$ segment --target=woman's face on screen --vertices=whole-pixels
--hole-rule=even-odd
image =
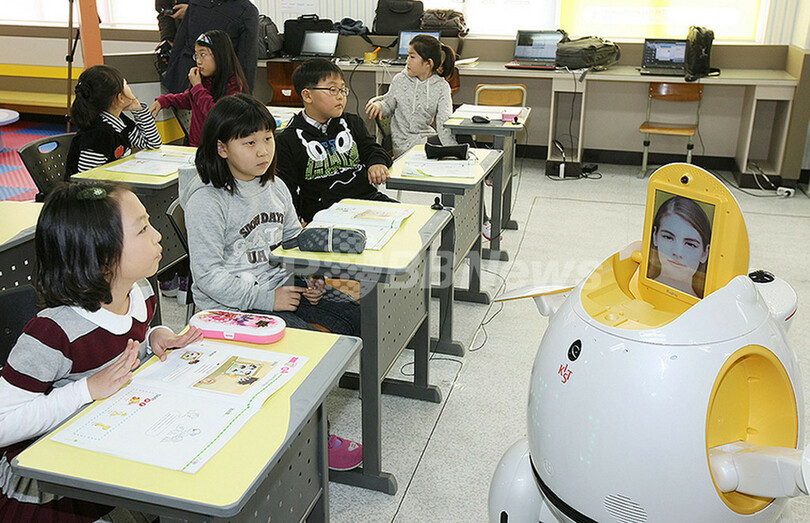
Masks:
[[[653,238],[654,245],[657,249],[661,265],[661,275],[656,279],[673,282],[681,282],[691,285],[692,278],[699,266],[707,260],[709,245],[704,243],[698,231],[683,218],[676,214],[666,214],[661,220]]]

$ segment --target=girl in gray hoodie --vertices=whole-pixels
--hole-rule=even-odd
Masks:
[[[411,40],[405,70],[395,75],[391,82],[389,89],[381,101],[370,101],[366,107],[366,112],[370,118],[376,118],[392,116],[391,128],[394,156],[398,156],[406,152],[415,145],[425,142],[429,136],[437,134],[443,146],[457,143],[449,130],[442,125],[452,115],[452,101],[450,87],[446,79],[453,73],[455,64],[455,53],[449,46],[440,43],[435,37],[428,35],[417,35]],[[435,121],[435,130],[431,125]]]

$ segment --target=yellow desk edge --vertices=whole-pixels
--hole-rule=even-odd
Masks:
[[[289,329],[283,339],[270,345],[239,344],[249,347],[309,357],[307,364],[283,387],[267,400],[263,408],[234,436],[232,440],[195,474],[190,474],[127,460],[70,446],[52,441],[50,435],[40,440],[18,455],[17,462],[21,467],[110,485],[134,491],[157,492],[169,497],[198,503],[203,506],[228,507],[238,502],[283,442],[288,430],[290,415],[290,398],[338,339],[337,335],[293,329]],[[96,408],[101,402],[95,402],[86,409]],[[152,357],[151,364],[158,360]]]
[[[176,180],[178,175],[177,172],[164,176],[118,172],[109,169],[134,158],[134,154],[132,154],[109,163],[74,175],[71,178],[77,181],[90,180],[100,180],[112,182],[127,183],[161,186],[170,181]],[[160,150],[176,151],[181,152],[193,152],[197,148],[182,146],[162,145]]]
[[[349,199],[343,199],[342,203],[356,204],[372,207],[401,206],[415,209],[414,213],[405,220],[397,232],[380,251],[365,250],[362,254],[303,252],[296,248],[287,250],[280,247],[271,252],[275,256],[303,260],[326,261],[364,267],[374,267],[386,269],[405,270],[415,256],[425,246],[419,234],[420,229],[426,224],[436,211],[425,205],[408,204]]]
[[[498,150],[478,148],[470,148],[470,151],[475,154],[477,158],[476,165],[476,174],[472,177],[446,177],[414,176],[402,175],[402,171],[407,155],[407,153],[399,157],[393,164],[389,171],[392,178],[396,178],[410,180],[422,180],[435,182],[438,186],[443,183],[452,184],[467,184],[471,186],[475,186],[485,174],[481,164],[490,154],[498,154]],[[420,151],[424,150],[424,145],[420,144],[413,147],[408,153],[412,151]]]
[[[0,245],[4,244],[15,237],[21,232],[36,225],[43,204],[35,202],[0,201],[0,218],[2,216],[3,226],[0,230]],[[12,210],[14,212],[6,212]]]

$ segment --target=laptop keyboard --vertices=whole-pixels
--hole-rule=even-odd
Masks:
[[[684,76],[685,72],[684,69],[676,68],[654,67],[645,67],[640,70],[642,74],[650,75],[671,76]]]

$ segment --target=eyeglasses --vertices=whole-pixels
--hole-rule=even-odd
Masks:
[[[198,53],[200,54],[195,53],[192,57],[195,62],[203,60],[208,56],[209,56],[209,53],[205,52]]]
[[[328,91],[332,96],[337,97],[339,93],[347,97],[350,92],[349,88],[343,87],[345,88],[339,88],[332,86],[330,87],[310,87],[309,90],[319,90]]]

